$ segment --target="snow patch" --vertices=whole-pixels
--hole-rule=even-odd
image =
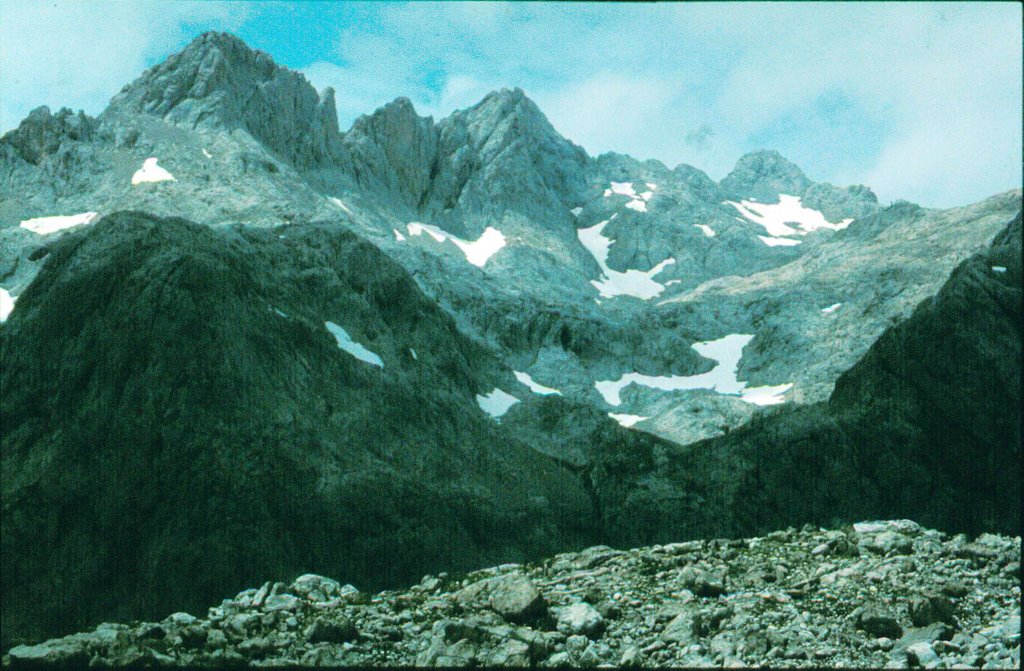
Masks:
[[[507,412],[511,406],[520,400],[498,388],[494,388],[488,395],[476,395],[477,402],[481,409],[493,418],[497,420]]]
[[[542,385],[533,380],[529,374],[524,372],[514,371],[515,376],[518,381],[526,386],[534,393],[545,395],[556,394],[561,395],[560,391],[556,389]]]
[[[412,236],[418,236],[426,233],[440,243],[449,240],[461,249],[469,263],[481,267],[497,252],[506,245],[506,238],[499,230],[488,226],[477,241],[467,241],[457,237],[435,226],[418,222],[412,222],[407,225],[408,234]]]
[[[604,191],[604,197],[608,197],[612,195],[625,195],[634,198],[638,197],[631,182],[616,182],[612,181],[609,188]]]
[[[158,158],[154,157],[146,158],[142,167],[133,174],[131,181],[132,185],[136,185],[142,183],[150,183],[166,181],[175,181],[174,176],[167,170],[157,165]]]
[[[41,217],[20,221],[20,227],[24,228],[40,235],[45,235],[61,230],[89,223],[97,216],[97,212],[86,212],[73,215]]]
[[[725,201],[725,203],[733,206],[747,219],[763,226],[769,235],[774,237],[798,234],[802,235],[820,229],[841,230],[847,227],[854,220],[845,219],[838,223],[829,223],[820,211],[804,207],[801,203],[800,197],[780,194],[778,204],[767,204],[757,203],[752,199],[739,202]],[[795,224],[800,228],[793,228],[788,224]]]
[[[770,387],[747,388],[746,383],[736,378],[743,348],[752,340],[753,335],[741,334],[732,334],[717,340],[693,343],[692,348],[702,356],[716,361],[717,365],[706,373],[689,376],[651,376],[634,372],[625,374],[617,380],[596,381],[594,386],[610,406],[621,406],[621,390],[633,383],[652,388],[672,391],[677,390],[710,389],[722,394],[740,395],[741,400],[760,405],[772,404],[782,402],[780,395],[790,388],[793,384]]]
[[[626,203],[626,207],[634,210],[638,212],[647,212],[647,202],[653,195],[653,190],[656,189],[656,185],[651,183],[647,183],[648,190],[637,195],[631,182],[610,182],[610,187],[603,192],[604,197],[609,197],[613,195],[624,195],[630,198],[630,201]]]
[[[741,392],[741,400],[757,405],[763,406],[780,404],[784,402],[783,394],[794,386],[791,382],[786,384],[773,386],[747,387]]]
[[[409,351],[411,355],[414,360],[418,360],[418,356],[415,350],[411,348],[410,347]]]
[[[1007,272],[1007,268],[1002,266],[992,266],[991,268],[993,272],[999,273],[1003,273]]]
[[[698,228],[703,232],[706,237],[715,237],[716,233],[709,225],[703,224],[695,224],[694,226]]]
[[[211,159],[213,157],[212,156],[209,151],[205,148],[204,149],[203,147],[202,152],[207,159]]]
[[[624,295],[634,296],[643,300],[648,300],[657,296],[665,290],[665,286],[652,278],[659,274],[669,265],[675,263],[675,258],[668,258],[646,272],[632,269],[622,272],[612,270],[606,265],[612,240],[604,236],[602,232],[611,219],[600,222],[592,227],[576,230],[581,243],[594,257],[603,273],[599,280],[591,280],[591,284],[597,288],[601,296],[607,298]]]
[[[342,210],[351,215],[352,213],[339,198],[335,197],[330,197],[329,200],[334,204],[342,209]]]
[[[272,308],[273,312],[279,316],[283,318],[288,318],[288,315],[279,309],[275,308]]]
[[[630,414],[608,413],[609,417],[615,420],[624,427],[631,427],[638,422],[649,418],[650,417]]]
[[[326,321],[325,326],[330,333],[336,338],[339,347],[361,361],[384,368],[384,363],[380,356],[369,350],[362,345],[354,341],[344,328],[334,322]]]
[[[397,241],[401,242],[406,240],[406,237],[398,230],[393,228],[393,232],[395,237]]]
[[[676,284],[680,284],[682,280],[676,279],[672,280],[670,280],[666,282],[665,283],[665,287],[670,286]]]
[[[824,308],[820,311],[825,314],[829,314],[836,311],[842,304],[840,303],[836,303]]]
[[[18,297],[16,297],[11,295],[6,289],[0,288],[0,323],[5,322],[13,310]]]
[[[801,244],[801,240],[795,240],[787,238],[762,236],[758,236],[768,247],[787,246],[795,246]]]
[[[577,217],[579,216],[583,209],[582,207],[576,207],[571,209],[572,214]]]

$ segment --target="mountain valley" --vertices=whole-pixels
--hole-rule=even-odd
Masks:
[[[1020,535],[1021,190],[949,210],[928,209],[903,201],[882,205],[868,187],[816,183],[774,150],[746,154],[719,183],[695,167],[609,154],[593,157],[561,135],[523,91],[503,89],[437,122],[402,97],[340,130],[331,89],[318,93],[304,78],[227,33],[208,33],[127,85],[98,117],[40,108],[0,139],[0,406],[2,477],[3,649],[118,620],[156,620],[173,611],[193,611],[261,581],[317,573],[373,591],[403,587],[430,573],[459,572],[605,545],[622,548],[724,537],[750,537],[805,524],[836,528],[864,520],[908,518],[947,533]]]

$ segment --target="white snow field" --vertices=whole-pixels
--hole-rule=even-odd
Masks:
[[[829,314],[834,312],[843,304],[839,303],[835,303],[825,308],[821,309],[821,312],[825,314]]]
[[[613,241],[603,235],[602,231],[611,219],[600,222],[592,227],[577,230],[578,237],[582,245],[593,255],[603,274],[599,280],[591,280],[591,284],[597,288],[601,296],[607,298],[625,295],[647,300],[656,297],[664,291],[665,285],[655,281],[654,277],[659,274],[669,265],[675,263],[674,257],[664,260],[648,271],[643,271],[632,269],[622,272],[611,270],[607,265],[609,249]]]
[[[520,401],[510,394],[498,388],[494,388],[491,392],[486,395],[476,395],[477,402],[481,409],[493,418],[497,420],[507,412],[511,406]]]
[[[741,393],[741,400],[750,403],[763,406],[780,404],[784,402],[783,394],[794,386],[791,382],[783,385],[752,387],[746,387]]]
[[[557,389],[545,386],[534,381],[530,375],[524,372],[514,371],[514,374],[518,381],[525,385],[534,393],[545,395],[556,394],[561,396],[561,392]]]
[[[837,223],[829,223],[821,212],[802,205],[800,197],[791,195],[779,194],[779,203],[773,204],[759,203],[753,200],[744,200],[740,202],[726,201],[722,204],[731,205],[748,220],[763,226],[770,237],[760,236],[762,241],[768,246],[792,246],[800,243],[780,236],[804,235],[818,229],[841,230],[847,227],[854,220],[845,219]]]
[[[633,383],[655,389],[674,390],[709,389],[722,394],[739,395],[741,400],[758,405],[768,405],[783,402],[781,394],[791,388],[793,384],[748,388],[746,382],[740,381],[736,377],[743,349],[754,336],[745,334],[732,334],[717,340],[693,343],[692,347],[702,356],[716,361],[717,365],[709,372],[690,376],[651,376],[633,372],[625,374],[617,380],[595,381],[595,387],[609,405],[621,406],[621,390]]]
[[[0,286],[0,323],[5,322],[13,310],[17,299],[18,298],[13,296],[5,289]]]
[[[438,242],[451,241],[462,251],[468,262],[482,268],[491,257],[506,245],[506,238],[499,230],[488,226],[477,241],[467,241],[457,237],[435,226],[418,222],[411,222],[406,226],[410,236],[418,236],[426,233]]]
[[[132,185],[136,185],[142,183],[151,183],[167,181],[175,181],[174,176],[164,168],[157,165],[158,160],[155,156],[145,159],[142,167],[133,174],[131,181]]]
[[[759,235],[758,237],[769,247],[788,246],[795,246],[801,244],[801,240],[795,240],[788,238],[763,236]]]
[[[710,237],[715,237],[716,233],[709,225],[705,224],[695,224],[694,226],[698,228],[703,232],[705,236]]]
[[[631,427],[638,422],[649,418],[649,417],[637,415],[621,413],[608,413],[609,417],[617,421],[621,425],[628,428]]]
[[[354,341],[344,328],[334,322],[326,321],[325,326],[330,333],[336,338],[339,347],[361,361],[377,366],[383,369],[384,363],[380,356]]]
[[[97,216],[97,212],[87,212],[71,215],[41,217],[20,221],[20,227],[41,235],[50,234],[65,229],[90,223]]]

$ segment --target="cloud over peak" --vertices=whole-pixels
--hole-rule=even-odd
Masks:
[[[765,148],[776,149],[803,167],[814,180],[869,184],[884,202],[904,197],[932,207],[963,204],[1021,184],[1021,7],[1014,3],[735,3],[628,5],[580,5],[492,3],[108,3],[90,2],[22,3],[0,0],[0,129],[10,129],[36,105],[83,107],[95,115],[121,86],[204,30],[232,30],[291,69],[301,69],[318,88],[334,87],[341,127],[401,95],[410,98],[420,113],[440,118],[501,87],[523,87],[559,131],[594,154],[612,150],[673,165],[687,162],[721,179],[744,152]]]

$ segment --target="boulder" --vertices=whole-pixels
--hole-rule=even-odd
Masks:
[[[544,598],[533,584],[528,579],[521,577],[513,577],[505,579],[501,579],[491,585],[491,592],[489,602],[490,607],[508,621],[521,624],[533,622],[545,615],[547,610]]]
[[[916,627],[921,627],[938,622],[944,622],[950,624],[955,624],[954,605],[950,599],[940,594],[931,593],[912,598],[908,609],[911,620]]]
[[[360,636],[354,624],[349,620],[330,620],[320,617],[307,627],[304,633],[306,640],[312,643],[341,643],[355,640]]]
[[[595,638],[604,630],[605,622],[599,611],[589,604],[584,602],[579,602],[562,609],[559,614],[557,624],[558,630],[568,635],[584,635],[590,638]]]
[[[661,640],[666,642],[673,643],[683,646],[688,645],[696,640],[695,625],[693,618],[689,613],[681,613],[667,624],[660,636]]]
[[[902,634],[902,628],[897,619],[889,610],[879,606],[867,606],[860,614],[858,618],[858,626],[865,631],[875,637],[886,637],[894,639],[899,638]]]

